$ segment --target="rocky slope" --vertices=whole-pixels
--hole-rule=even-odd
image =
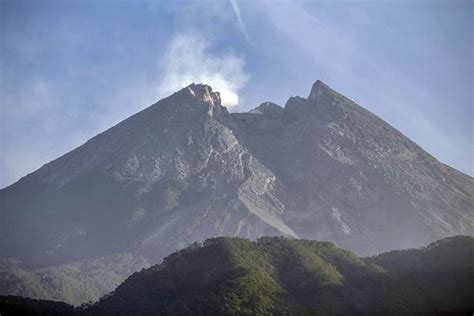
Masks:
[[[250,114],[232,114],[236,125],[235,132],[248,149],[275,174],[282,192],[277,195],[285,206],[284,221],[301,237],[319,240],[330,240],[359,253],[371,253],[392,249],[420,246],[441,237],[457,234],[473,235],[474,231],[474,179],[441,163],[384,121],[328,87],[318,80],[313,86],[308,98],[293,97],[289,99],[284,109],[266,102]]]
[[[124,252],[143,254],[157,260],[185,245],[211,237],[229,235],[254,239],[265,234],[332,241],[359,254],[371,254],[385,250],[419,246],[440,238],[457,234],[474,235],[474,179],[442,164],[384,121],[331,89],[317,80],[307,98],[291,97],[284,108],[268,102],[247,113],[229,113],[220,103],[219,94],[206,85],[194,84],[164,99],[93,138],[83,145],[0,191],[0,257],[20,259],[25,267],[38,267]]]

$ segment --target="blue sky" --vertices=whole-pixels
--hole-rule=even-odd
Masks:
[[[265,101],[272,101],[283,105],[291,95],[307,96],[313,81],[320,79],[389,122],[440,160],[470,175],[474,175],[473,138],[474,37],[473,33],[474,1],[238,1],[4,1],[0,3],[0,115],[0,187],[4,187],[81,144],[98,133],[176,90],[194,81],[207,83],[222,93],[224,101],[232,111],[246,111]]]

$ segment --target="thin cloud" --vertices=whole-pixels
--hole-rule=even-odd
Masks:
[[[166,96],[194,82],[208,84],[216,91],[220,92],[223,105],[230,107],[238,105],[239,101],[238,92],[245,84],[248,79],[248,75],[244,72],[244,59],[231,53],[220,55],[210,53],[210,43],[200,35],[180,34],[173,38],[164,56],[161,60],[161,64],[163,76],[158,88],[160,96]]]
[[[240,9],[236,0],[229,0],[229,2],[237,19],[239,26],[239,28],[241,32],[247,41],[249,41],[249,38],[247,34],[246,29],[241,17]]]
[[[11,89],[1,88],[0,127],[0,188],[10,185],[29,173],[34,171],[46,163],[58,157],[80,145],[93,136],[157,101],[158,97],[151,87],[149,87],[144,78],[132,77],[121,85],[116,85],[113,90],[95,94],[89,101],[95,106],[82,109],[83,104],[79,99],[68,97],[74,92],[50,80],[43,78],[35,78],[23,83],[20,87]]]
[[[372,15],[372,11],[346,6],[336,15],[332,11],[318,10],[308,2],[300,1],[283,1],[276,5],[266,1],[253,3],[252,9],[261,21],[267,22],[284,41],[274,42],[272,51],[281,48],[294,47],[290,57],[307,62],[308,68],[300,77],[311,74],[310,68],[317,75],[310,80],[321,79],[383,118],[440,160],[470,175],[474,173],[472,144],[473,134],[465,133],[461,126],[456,129],[441,121],[455,118],[456,113],[440,114],[446,111],[446,99],[452,104],[465,102],[461,87],[455,95],[451,84],[446,85],[445,96],[440,98],[432,89],[436,81],[425,80],[426,73],[419,67],[409,66],[417,57],[406,53],[419,48],[413,40],[407,40],[403,35],[403,29],[398,29],[399,25],[383,24],[384,15]],[[430,73],[440,73],[443,68],[452,70],[446,72],[446,78],[453,75],[456,64],[453,58],[444,58]],[[401,52],[399,56],[387,56],[387,47],[395,47]],[[382,43],[377,47],[369,45],[367,41],[367,34],[374,34],[371,41]],[[380,34],[387,34],[396,44],[389,44]],[[417,32],[413,39],[422,40],[421,32]],[[462,85],[463,81],[456,83],[456,89]],[[311,30],[310,41],[306,30]],[[425,43],[432,44],[432,40],[428,38]],[[473,113],[466,112],[467,117]]]
[[[33,78],[23,85],[21,89],[7,89],[2,86],[2,105],[0,114],[2,118],[0,130],[1,145],[0,164],[0,188],[8,185],[38,168],[43,164],[63,153],[59,150],[62,144],[53,144],[51,140],[56,136],[56,131],[65,125],[71,123],[69,119],[61,115],[61,97],[49,81],[42,78]],[[72,135],[64,136],[63,143],[68,143]],[[12,138],[16,142],[10,142]]]

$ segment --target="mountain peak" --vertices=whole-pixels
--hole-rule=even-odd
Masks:
[[[200,83],[199,84],[193,83],[175,93],[174,95],[181,96],[185,96],[202,101],[206,103],[221,104],[221,100],[219,92],[213,92],[212,87],[208,85]]]
[[[265,102],[260,105],[254,109],[248,112],[248,113],[257,114],[262,114],[268,117],[277,117],[283,112],[283,108],[280,106],[272,102]]]
[[[227,111],[223,105],[222,107],[220,93],[216,91],[213,91],[211,86],[201,83],[197,84],[193,83],[185,87],[175,93],[166,99],[173,104],[173,108],[180,104],[186,106],[183,108],[189,109],[189,108],[205,110],[210,117],[216,114],[220,115],[222,112],[226,113]]]
[[[261,113],[237,113],[230,115],[220,103],[220,95],[205,84],[192,84],[100,134],[82,146],[52,162],[10,187],[0,191],[0,241],[0,251],[6,257],[16,257],[30,265],[60,264],[105,253],[134,251],[159,258],[182,245],[213,236],[230,235],[252,238],[263,235],[289,235],[305,238],[330,240],[360,253],[367,254],[389,249],[415,247],[434,239],[459,234],[474,235],[473,179],[441,164],[387,123],[321,82],[315,81],[309,98],[291,97],[280,115],[275,120],[269,116],[282,111],[275,103],[264,103],[256,108]]]
[[[308,97],[309,100],[313,100],[317,98],[320,95],[326,92],[331,91],[331,88],[322,81],[321,80],[317,80],[313,85],[311,89],[311,91]]]

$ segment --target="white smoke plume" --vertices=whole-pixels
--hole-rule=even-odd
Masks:
[[[157,90],[161,96],[166,96],[192,83],[203,83],[211,86],[214,91],[220,92],[222,103],[225,106],[230,107],[238,105],[239,101],[238,93],[248,79],[248,75],[244,71],[244,59],[231,53],[227,53],[222,55],[215,55],[210,52],[210,42],[200,35],[182,34],[178,34],[172,39],[170,44],[160,63],[163,75]]]

